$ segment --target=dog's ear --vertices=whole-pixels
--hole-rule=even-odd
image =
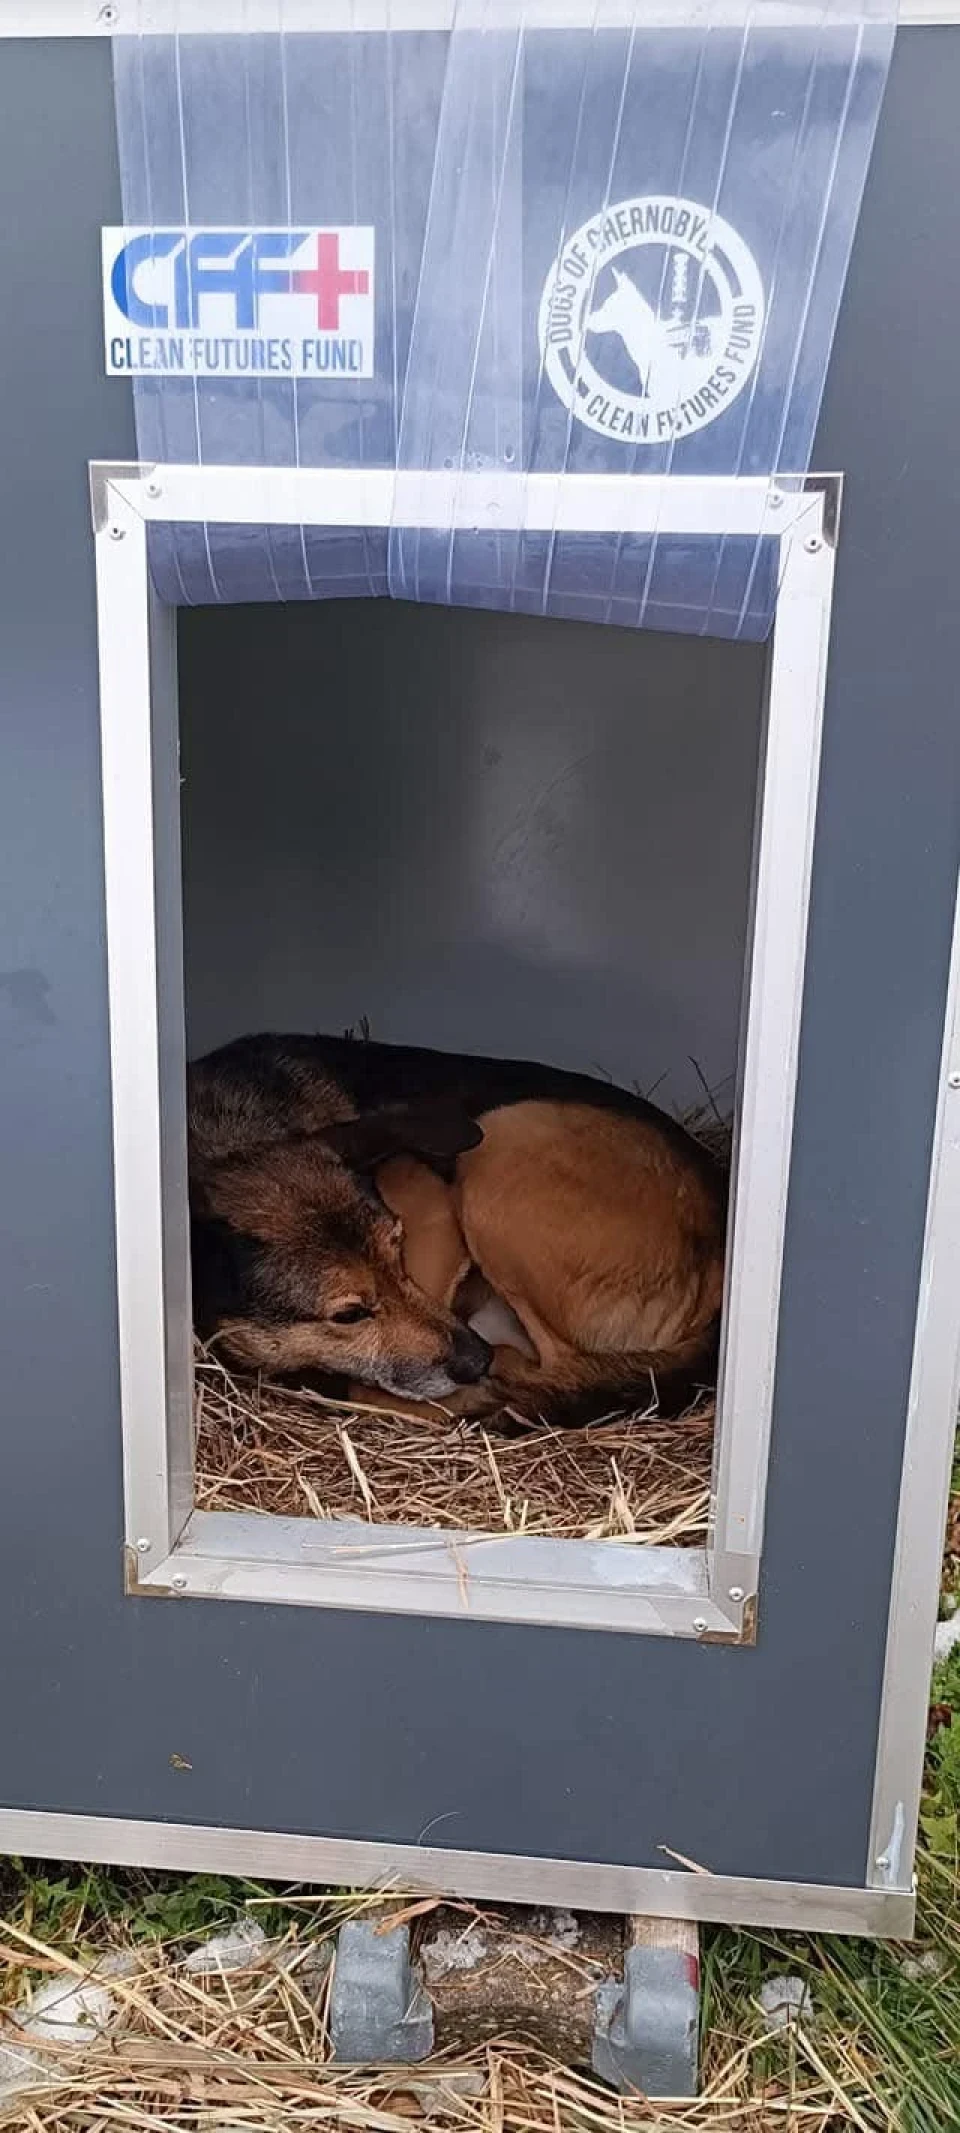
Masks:
[[[457,1155],[480,1144],[483,1138],[482,1130],[458,1102],[438,1100],[385,1107],[327,1127],[322,1138],[343,1161],[356,1170],[370,1172],[387,1159],[402,1154],[413,1154],[449,1181],[453,1179]]]

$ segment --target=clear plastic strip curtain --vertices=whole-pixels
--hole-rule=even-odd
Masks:
[[[773,616],[775,543],[754,536],[570,531],[526,509],[530,482],[559,499],[564,475],[773,477],[806,473],[894,35],[894,0],[351,0],[126,1],[113,43],[124,228],[104,235],[108,359],[134,380],[139,457],[148,462],[401,470],[391,526],[183,526],[155,532],[152,562],[162,593],[177,603],[383,595],[731,636],[763,637]],[[471,484],[496,474],[501,501],[471,523]]]

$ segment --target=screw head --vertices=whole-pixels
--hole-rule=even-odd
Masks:
[[[106,4],[99,9],[97,20],[109,26],[116,22],[118,15],[118,8],[112,4]]]
[[[125,536],[125,528],[116,522],[112,522],[109,527],[109,535],[111,539],[117,541],[122,540]]]
[[[775,491],[768,495],[767,504],[767,510],[774,511],[780,510],[783,506],[785,499],[782,493]]]
[[[954,1069],[948,1075],[948,1086],[952,1089],[960,1089],[960,1070]]]
[[[693,1619],[693,1628],[697,1635],[703,1634],[707,1628],[707,1619],[701,1615]]]
[[[744,1589],[736,1584],[729,1589],[728,1596],[731,1601],[735,1603],[741,1602],[744,1598]]]
[[[822,546],[822,541],[820,537],[815,535],[811,535],[805,540],[804,545],[805,551],[809,554],[815,554],[819,552]]]
[[[145,485],[145,490],[147,497],[156,500],[162,495],[161,483],[155,478],[147,481]]]
[[[187,1588],[187,1577],[181,1573],[173,1574],[171,1581],[172,1589],[177,1592],[184,1592]]]
[[[145,1554],[150,1551],[151,1543],[148,1537],[142,1536],[137,1539],[136,1545],[137,1551],[141,1554]]]

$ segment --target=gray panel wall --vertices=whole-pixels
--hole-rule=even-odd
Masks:
[[[0,1352],[3,1358],[0,1604],[2,1610],[0,1798],[5,1805],[321,1832],[450,1845],[662,1864],[665,1844],[722,1872],[853,1883],[864,1875],[885,1615],[960,827],[954,500],[960,484],[955,418],[956,288],[943,264],[955,251],[960,36],[919,30],[900,38],[841,325],[818,458],[849,473],[830,685],[786,1263],[760,1640],[756,1651],[705,1649],[663,1640],[123,1598],[92,555],[83,470],[88,456],[128,456],[134,444],[125,389],[101,378],[97,225],[118,218],[107,50],[99,42],[3,47],[0,75],[0,283],[6,294],[0,451],[11,540],[0,573],[2,1045],[0,1049]]]
[[[761,647],[379,601],[182,612],[179,624],[188,1039],[193,1052],[254,1028],[344,1028],[366,1016],[376,1037],[536,1057],[609,1074],[684,1106],[704,1097],[691,1060],[727,1107],[733,1095],[765,657]]]

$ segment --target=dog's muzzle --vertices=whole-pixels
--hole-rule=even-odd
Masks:
[[[385,1389],[423,1399],[442,1401],[458,1387],[474,1384],[486,1375],[493,1359],[494,1349],[469,1327],[457,1329],[444,1360],[432,1365],[415,1364],[399,1365],[381,1378],[380,1382]]]

